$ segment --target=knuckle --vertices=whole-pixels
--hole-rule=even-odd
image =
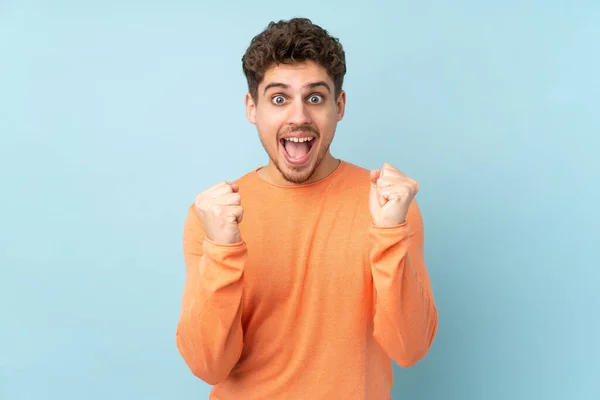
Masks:
[[[198,199],[195,204],[197,209],[201,211],[207,211],[207,205],[204,199]]]
[[[212,214],[216,216],[220,216],[222,213],[222,207],[214,203],[212,203],[208,205],[207,210],[208,211]]]

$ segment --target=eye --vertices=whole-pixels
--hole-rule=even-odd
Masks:
[[[320,95],[314,94],[316,95],[311,95],[309,98],[309,102],[313,104],[317,104],[323,101],[323,97]]]
[[[283,96],[279,95],[272,97],[272,102],[276,105],[280,105],[284,103],[285,102],[285,98]]]

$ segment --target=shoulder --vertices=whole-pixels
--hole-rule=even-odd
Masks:
[[[340,170],[340,174],[342,178],[346,181],[355,182],[361,184],[367,184],[368,187],[370,170],[366,168],[356,164],[346,161],[342,160],[342,167]]]
[[[245,186],[252,185],[258,182],[259,177],[258,179],[257,169],[253,169],[236,178],[232,181],[231,182],[236,184],[239,186]]]
[[[370,172],[370,170],[364,167],[354,163],[348,161],[342,160],[344,172],[345,173],[349,175],[361,177],[364,176],[368,176]]]

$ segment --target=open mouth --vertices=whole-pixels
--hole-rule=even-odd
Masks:
[[[290,137],[281,139],[280,142],[283,152],[284,157],[289,164],[300,165],[308,161],[312,153],[312,150],[315,146],[317,139],[312,136],[307,136],[305,137]]]

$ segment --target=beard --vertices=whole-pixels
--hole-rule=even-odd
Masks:
[[[302,184],[310,180],[321,163],[329,150],[331,143],[321,143],[321,137],[320,132],[314,127],[307,124],[302,126],[294,126],[280,131],[277,135],[277,146],[273,154],[269,151],[262,136],[259,135],[261,143],[267,154],[271,162],[283,178],[288,182],[294,184]],[[304,132],[314,134],[319,146],[318,153],[312,156],[313,159],[309,165],[298,166],[290,165],[284,170],[278,160],[279,153],[280,139],[287,134],[295,132]]]

